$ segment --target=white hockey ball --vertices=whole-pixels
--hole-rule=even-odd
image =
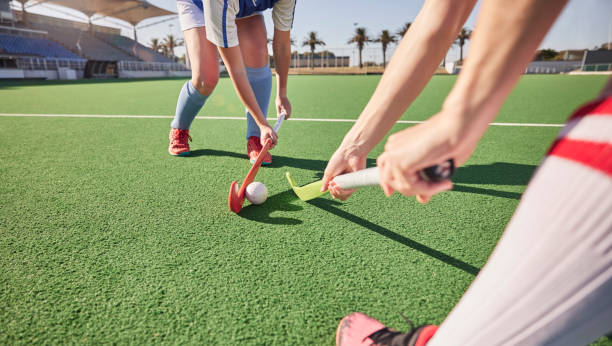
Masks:
[[[246,191],[246,198],[253,204],[258,205],[263,203],[266,201],[268,193],[267,187],[263,183],[259,182],[253,182],[247,186]]]

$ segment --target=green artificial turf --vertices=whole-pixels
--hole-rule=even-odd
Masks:
[[[270,196],[262,206],[246,206],[238,216],[227,209],[227,195],[231,180],[242,180],[250,166],[245,157],[245,121],[200,119],[193,124],[192,157],[178,158],[166,154],[169,119],[135,119],[0,117],[0,269],[0,344],[58,343],[333,344],[337,322],[352,310],[365,312],[394,328],[407,329],[399,313],[409,316],[416,324],[441,322],[482,268],[512,214],[530,177],[559,128],[525,127],[490,127],[471,159],[455,174],[455,190],[438,195],[426,206],[398,195],[386,199],[378,188],[361,189],[343,204],[326,196],[307,203],[297,200],[284,178],[288,169],[299,184],[319,179],[327,160],[352,124],[289,121],[283,127],[272,167],[261,168],[256,179],[267,184]],[[0,113],[171,114],[181,80],[44,84],[3,83],[0,87]],[[604,80],[592,77],[530,76],[523,79],[500,115],[504,121],[562,122],[574,107],[592,97]],[[355,117],[375,85],[376,77],[291,77],[291,85],[299,89],[292,96],[296,117]],[[442,92],[450,88],[453,76],[435,78],[405,118],[416,119],[438,109]],[[204,114],[237,115],[242,111],[227,80],[222,80]],[[370,165],[383,148],[379,145],[371,154]],[[573,83],[582,83],[581,90],[571,91]],[[605,337],[597,345],[612,345]],[[335,90],[324,96],[321,89]],[[408,125],[396,125],[394,132]]]
[[[65,82],[0,82],[0,113],[43,113],[147,115],[174,115],[177,96],[185,79],[160,80],[83,81]],[[502,109],[496,121],[502,122],[563,123],[571,110],[594,97],[607,80],[607,76],[527,75],[522,78]],[[356,118],[367,103],[381,76],[292,76],[289,81],[289,93],[295,117],[310,118]],[[404,120],[424,120],[439,111],[443,101],[456,80],[456,76],[434,76],[424,91],[404,115]],[[221,78],[213,94],[201,114],[213,116],[242,115],[244,110],[232,87],[230,78]],[[274,97],[270,109],[274,110]]]

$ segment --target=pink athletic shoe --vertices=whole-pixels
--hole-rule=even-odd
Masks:
[[[397,332],[385,326],[377,320],[362,313],[355,312],[350,314],[342,319],[338,326],[336,337],[336,344],[339,346],[352,346],[356,345],[371,346],[385,346],[383,345],[396,346],[404,345],[409,346],[425,346],[428,341],[433,337],[438,327],[433,325],[427,325],[414,328],[413,323],[406,319],[411,326],[410,332],[406,333]]]
[[[252,165],[255,162],[258,156],[263,147],[261,146],[260,138],[255,136],[250,136],[247,142],[247,154]],[[270,165],[272,162],[272,158],[271,154],[267,151],[262,162],[262,166]]]
[[[168,150],[171,155],[176,156],[186,156],[190,155],[190,151],[189,142],[192,140],[189,134],[189,130],[185,130],[172,128],[171,129],[169,136],[170,141]]]

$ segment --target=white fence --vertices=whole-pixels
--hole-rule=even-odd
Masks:
[[[119,70],[134,71],[189,71],[185,65],[178,63],[155,62],[133,61],[119,61],[118,66]]]
[[[301,67],[311,67],[311,59],[314,67],[354,67],[359,65],[359,51],[356,46],[352,48],[332,48],[324,46],[316,46],[314,59],[311,55],[309,47],[300,47],[300,49],[292,51],[290,67],[294,68]],[[366,46],[362,51],[362,61],[363,65],[376,66],[382,66],[383,62],[383,56],[382,49],[379,44],[372,43]],[[386,52],[386,62],[388,63],[397,46],[389,45]]]
[[[573,71],[581,68],[582,62],[580,61],[534,61],[529,64],[525,71],[525,74],[554,74],[565,73]]]
[[[59,68],[68,68],[76,70],[83,70],[87,61],[83,59],[74,59],[52,58],[30,57],[14,57],[16,64],[19,69],[30,70],[56,70]]]

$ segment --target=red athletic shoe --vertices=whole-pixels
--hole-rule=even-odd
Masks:
[[[172,128],[171,129],[169,136],[170,141],[168,150],[171,155],[176,156],[186,156],[190,155],[190,151],[189,142],[192,140],[189,134],[189,130],[185,130]]]
[[[251,163],[254,164],[262,148],[261,142],[259,137],[251,136],[247,142],[247,154]],[[264,157],[262,165],[270,165],[272,162],[272,158],[271,153],[267,152]]]
[[[431,339],[437,330],[437,326],[431,325],[421,326],[415,329],[412,323],[406,319],[411,326],[410,332],[406,333],[398,332],[388,328],[375,319],[364,314],[355,312],[345,317],[339,323],[336,336],[336,344],[339,346],[351,346],[355,345],[380,346],[388,345],[425,346],[427,342]]]

